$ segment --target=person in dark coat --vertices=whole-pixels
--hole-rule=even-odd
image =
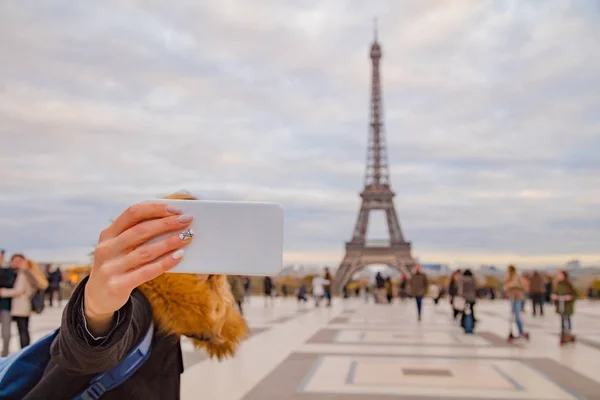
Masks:
[[[51,266],[48,269],[47,280],[48,278],[48,287],[46,290],[46,295],[48,299],[49,306],[52,307],[53,305],[54,295],[57,294],[58,307],[62,306],[61,305],[62,297],[60,291],[60,285],[62,281],[62,273],[59,267]]]
[[[328,267],[325,267],[324,270],[325,274],[324,275],[324,279],[328,282],[324,285],[325,297],[327,300],[327,307],[332,307],[332,303],[331,282],[333,282],[333,278]]]
[[[458,295],[463,298],[467,304],[469,304],[472,316],[473,316],[473,321],[477,322],[475,315],[475,306],[477,298],[476,291],[477,293],[477,282],[470,269],[466,269],[463,273],[461,277],[458,282]],[[464,326],[464,319],[465,315],[463,310],[461,318],[461,326]]]
[[[180,336],[188,336],[197,348],[204,349],[211,357],[224,358],[234,354],[241,340],[248,336],[248,327],[234,304],[234,300],[224,275],[202,275],[178,273],[163,274],[174,267],[184,255],[183,248],[192,240],[193,232],[189,230],[191,218],[175,208],[159,203],[143,203],[129,208],[104,230],[95,249],[91,274],[78,285],[64,310],[59,332],[51,347],[51,358],[41,379],[24,400],[63,400],[72,399],[88,386],[93,377],[116,366],[125,356],[146,334],[151,324],[155,326],[149,358],[133,376],[116,388],[103,394],[101,400],[176,400],[180,399],[180,375],[183,371]],[[190,197],[177,194],[169,198],[185,199]],[[147,241],[169,234],[153,244]]]
[[[272,277],[266,276],[263,280],[263,285],[265,301],[265,307],[266,307],[270,304],[272,307],[273,303],[273,282],[271,278]]]
[[[302,303],[304,305],[308,302],[307,293],[307,289],[305,284],[301,283],[297,291],[297,302],[299,307]]]
[[[423,273],[419,264],[417,264],[414,269],[413,275],[410,280],[411,293],[416,301],[418,317],[418,321],[421,321],[422,309],[422,301],[423,297],[427,294],[428,286],[428,281],[427,276]]]
[[[375,298],[376,303],[383,303],[383,299],[385,296],[385,279],[381,273],[382,272],[378,271],[375,278],[376,289]]]
[[[461,276],[461,272],[462,271],[458,270],[452,273],[448,287],[449,302],[450,302],[453,312],[453,319],[457,320],[456,319],[460,313],[460,310],[457,309],[454,302],[456,297],[458,296],[458,282]]]
[[[535,317],[537,314],[538,309],[541,316],[545,315],[544,314],[544,309],[543,305],[544,301],[544,294],[545,290],[544,285],[544,281],[542,276],[536,269],[531,276],[529,286],[530,296],[532,303],[532,315]]]
[[[284,298],[287,298],[288,292],[288,288],[286,284],[283,284],[282,287],[282,294]]]
[[[572,332],[572,325],[571,318],[574,313],[575,307],[575,303],[577,296],[577,291],[570,279],[567,271],[559,270],[557,273],[556,282],[553,293],[551,297],[555,304],[556,313],[561,315],[561,322],[563,331],[569,334]],[[561,299],[562,297],[563,304],[562,315],[561,312]]]
[[[246,276],[244,276],[244,282],[245,296],[245,300],[248,302],[250,302],[251,292],[251,281],[250,277]]]
[[[12,314],[11,316],[12,300],[10,297],[0,297],[0,321],[3,345],[1,356],[4,357],[8,356],[11,334]],[[0,288],[13,288],[16,281],[17,274],[12,267],[4,265],[4,249],[0,254]]]
[[[393,283],[391,279],[392,278],[388,276],[385,282],[386,296],[388,304],[392,304],[393,294]]]
[[[238,275],[228,275],[227,278],[230,288],[232,294],[240,312],[243,316],[243,305],[245,294],[245,290],[244,286],[243,277]]]
[[[344,299],[348,299],[350,296],[350,292],[348,286],[348,284],[345,284],[342,290],[343,296]]]

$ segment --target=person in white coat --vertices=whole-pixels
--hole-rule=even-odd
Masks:
[[[315,276],[313,279],[312,284],[312,293],[315,300],[315,304],[318,308],[321,300],[325,295],[325,290],[324,285],[330,283],[329,281],[319,276]]]
[[[38,290],[45,290],[48,285],[48,281],[35,263],[26,259],[22,254],[14,254],[11,259],[11,264],[17,273],[17,276],[13,288],[0,288],[0,297],[12,299],[11,310],[11,315],[13,319],[17,324],[20,340],[21,349],[30,344],[29,320],[32,310],[31,299]],[[8,348],[6,343],[4,347]]]

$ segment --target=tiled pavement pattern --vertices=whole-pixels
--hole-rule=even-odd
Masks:
[[[532,335],[531,342],[508,344],[505,339],[508,332],[508,303],[483,301],[476,305],[479,321],[476,336],[466,335],[451,321],[448,304],[444,302],[435,307],[429,299],[425,301],[423,321],[417,323],[414,303],[410,301],[388,305],[365,304],[363,299],[335,300],[334,307],[314,309],[312,304],[300,310],[293,299],[277,299],[274,307],[265,308],[261,298],[252,298],[245,311],[253,335],[243,345],[235,358],[222,362],[208,360],[201,352],[195,352],[187,342],[183,343],[186,371],[182,378],[182,398],[191,400],[200,398],[236,400],[301,399],[307,400],[328,399],[371,400],[384,399],[540,399],[548,400],[571,399],[600,399],[600,303],[578,302],[573,322],[578,342],[561,348],[558,343],[559,321],[552,308],[547,306],[545,318],[530,317],[530,304],[526,309],[525,322]],[[37,339],[58,325],[60,309],[48,309],[42,315],[32,317],[33,339]],[[12,348],[18,349],[18,339],[14,328]]]

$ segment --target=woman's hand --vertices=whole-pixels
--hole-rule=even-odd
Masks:
[[[192,217],[188,215],[182,215],[180,210],[162,203],[145,203],[135,205],[127,209],[107,228],[100,235],[99,242],[94,251],[94,261],[89,279],[85,287],[84,300],[84,311],[88,329],[95,335],[101,335],[110,330],[114,313],[126,304],[132,291],[138,286],[153,279],[177,265],[183,255],[183,247],[191,241],[190,234],[181,239],[179,233],[190,225]],[[151,239],[172,232],[169,236],[153,243],[146,243]]]

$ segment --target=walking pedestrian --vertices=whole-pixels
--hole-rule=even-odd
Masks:
[[[240,312],[243,316],[243,309],[242,305],[244,300],[245,294],[244,282],[242,277],[238,275],[228,275],[227,278],[230,288],[232,294]]]
[[[455,303],[455,299],[458,295],[458,281],[460,280],[461,274],[461,270],[457,270],[452,273],[448,287],[449,302],[452,308],[453,314],[453,318],[455,321],[460,312]]]
[[[307,297],[307,292],[306,285],[302,282],[297,291],[297,302],[298,306],[306,304],[308,300]]]
[[[553,293],[551,297],[555,304],[557,314],[561,315],[562,332],[568,335],[572,335],[572,323],[571,318],[574,313],[576,297],[577,297],[577,292],[569,277],[568,272],[563,270],[558,270],[556,277],[556,282]],[[563,308],[561,311],[560,301],[563,301]]]
[[[386,297],[388,304],[392,304],[393,294],[393,284],[391,279],[392,278],[388,276],[386,279],[385,283]]]
[[[532,304],[532,313],[533,317],[536,317],[539,308],[539,313],[542,317],[544,314],[544,283],[543,278],[539,272],[536,269],[531,276],[530,281],[530,296]]]
[[[411,293],[416,301],[418,317],[418,321],[421,321],[422,311],[422,298],[426,295],[428,287],[428,280],[426,274],[423,273],[419,264],[415,265],[413,274],[410,280]]]
[[[375,297],[376,303],[383,303],[383,299],[384,299],[386,294],[385,291],[385,279],[381,273],[382,272],[378,271],[375,278],[376,290]]]
[[[244,281],[245,297],[245,301],[249,303],[250,302],[251,292],[251,278],[247,276],[244,276]]]
[[[11,314],[12,298],[8,297],[0,297],[0,321],[3,346],[1,355],[4,357],[8,356],[11,336],[11,327],[12,319]],[[4,288],[9,289],[14,287],[16,276],[16,272],[9,266],[5,265],[4,260],[5,252],[2,248],[0,252],[0,288]]]
[[[332,305],[331,283],[333,280],[332,276],[328,267],[325,267],[324,270],[325,274],[324,275],[324,281],[326,282],[324,285],[325,296],[327,300],[327,307],[331,307]]]
[[[31,299],[38,290],[45,290],[48,286],[48,282],[46,278],[35,263],[26,259],[24,255],[20,254],[14,254],[11,258],[11,264],[17,274],[13,288],[0,288],[0,297],[8,298],[12,298],[10,314],[12,318],[16,323],[18,329],[21,348],[27,347],[30,343],[29,321],[32,309]],[[8,347],[5,342],[4,347]]]
[[[523,280],[523,277],[519,276],[514,265],[509,265],[507,275],[504,284],[504,288],[507,294],[511,304],[511,310],[514,316],[518,331],[520,337],[528,337],[524,330],[523,323],[521,316],[522,308],[522,304],[525,298],[526,290],[526,286]]]
[[[60,291],[60,285],[62,281],[62,273],[59,267],[52,265],[50,265],[48,269],[47,279],[48,281],[48,287],[46,290],[46,295],[48,299],[49,306],[52,307],[53,305],[54,295],[57,294],[57,299],[58,307],[62,306],[61,305],[62,297]]]
[[[474,307],[476,303],[477,297],[476,293],[477,289],[477,282],[471,270],[467,269],[462,273],[462,277],[458,280],[458,295],[464,299],[465,303],[469,305],[470,312],[473,317],[473,322],[476,323],[477,321],[475,317]],[[461,326],[465,327],[464,326],[465,314],[464,308],[461,314]]]
[[[269,305],[273,306],[273,282],[271,278],[272,277],[266,276],[263,280],[263,287],[265,303],[265,308]]]
[[[523,301],[521,304],[521,312],[525,312],[526,301],[527,297],[530,292],[530,285],[528,276],[526,272],[522,272],[521,279],[525,287],[525,293]]]
[[[328,281],[318,275],[317,275],[313,278],[312,283],[312,291],[313,297],[315,301],[315,307],[319,307],[321,299],[325,296],[325,290],[324,286],[328,283]]]

